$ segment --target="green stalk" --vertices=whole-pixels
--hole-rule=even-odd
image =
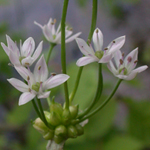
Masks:
[[[36,112],[39,117],[40,119],[41,117],[41,115],[36,104],[34,99],[33,98],[32,103]],[[41,120],[42,120],[42,119],[41,118]]]
[[[47,66],[51,55],[51,53],[56,44],[52,43],[51,44],[48,54],[46,61]]]
[[[90,111],[94,106],[96,103],[100,98],[102,93],[103,87],[103,83],[102,68],[102,64],[97,64],[99,65],[98,80],[97,90],[95,96],[95,97],[92,102],[89,106],[89,107],[84,110],[81,114],[80,113],[78,118],[80,119],[90,112]]]
[[[65,26],[67,11],[68,4],[69,0],[64,0],[63,10],[62,12],[61,27],[61,56],[62,72],[65,74],[67,74],[66,67],[66,55],[65,40]],[[69,98],[68,89],[67,80],[64,84],[65,100],[66,103],[65,108],[69,110]]]
[[[78,122],[78,123],[83,121],[89,118],[99,111],[108,103],[115,93],[119,86],[122,81],[122,79],[119,79],[115,87],[110,95],[99,107],[89,114],[87,115]]]
[[[93,33],[96,27],[97,15],[97,9],[98,1],[97,0],[93,0],[92,16],[91,22],[91,26],[88,38],[89,41],[91,41]],[[85,66],[83,66],[79,68],[75,84],[75,86],[72,93],[71,92],[70,101],[71,103],[77,91],[80,79],[82,74],[83,68]]]

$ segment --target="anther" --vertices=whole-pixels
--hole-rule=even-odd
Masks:
[[[123,64],[123,60],[121,59],[119,60],[121,65]]]
[[[137,60],[135,61],[133,62],[136,63],[139,61]]]
[[[127,58],[128,62],[131,62],[132,61],[132,57],[130,56]]]
[[[54,19],[53,23],[55,24],[56,23],[56,19]]]
[[[122,57],[124,57],[124,51],[122,54]]]
[[[73,31],[73,28],[70,28],[69,31]]]
[[[98,31],[100,30],[96,29],[96,33],[100,32]]]
[[[51,73],[52,76],[55,76],[57,74],[55,73]]]
[[[38,69],[39,71],[41,68],[41,66],[39,66]]]
[[[116,43],[114,40],[113,43]]]
[[[26,67],[27,66],[31,65],[29,63],[25,63]]]
[[[92,44],[91,43],[90,39],[87,40],[88,44]]]
[[[31,92],[31,89],[29,87],[29,92]]]
[[[104,50],[108,50],[108,48],[104,48]]]
[[[28,82],[30,79],[29,75],[27,78]]]

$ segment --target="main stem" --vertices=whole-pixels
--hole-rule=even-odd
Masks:
[[[115,87],[110,95],[99,107],[89,114],[80,120],[79,122],[81,122],[87,119],[92,116],[100,110],[108,103],[115,93],[119,86],[122,81],[122,79],[119,79]]]
[[[91,25],[89,34],[88,39],[89,40],[91,41],[93,33],[96,27],[97,15],[97,9],[98,1],[97,0],[93,0],[93,4],[92,13]],[[70,101],[71,103],[77,91],[79,83],[82,73],[83,70],[83,66],[79,68],[77,77],[76,81],[75,86],[72,93],[71,92]]]
[[[65,26],[67,11],[68,4],[69,0],[64,0],[63,10],[62,12],[61,27],[61,56],[62,72],[65,74],[67,74],[66,67],[66,54],[65,39]],[[65,109],[69,109],[69,98],[68,89],[67,80],[64,84],[65,99],[66,105],[65,104]]]

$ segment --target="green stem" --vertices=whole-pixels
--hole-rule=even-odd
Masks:
[[[84,67],[80,67],[78,73],[75,84],[73,91],[70,96],[70,100],[69,98],[70,102],[71,103],[76,93],[79,83],[81,75],[83,68]]]
[[[46,61],[47,66],[51,55],[51,53],[56,44],[52,43],[51,44],[48,54]]]
[[[41,117],[41,115],[36,104],[34,99],[33,98],[32,103],[36,112],[39,117],[40,119]]]
[[[64,0],[63,10],[62,12],[61,27],[61,56],[62,72],[65,74],[67,74],[66,67],[66,55],[65,40],[65,26],[67,11],[68,4],[69,0]],[[65,104],[66,109],[69,109],[69,101],[68,86],[66,81],[64,84],[65,99],[66,105]]]
[[[91,41],[94,30],[95,30],[97,18],[97,7],[98,3],[97,0],[93,0],[92,16],[91,22],[91,26],[89,34],[88,39],[89,40]],[[70,99],[70,103],[72,101],[75,95],[78,88],[79,82],[82,74],[83,68],[85,66],[81,66],[83,67],[80,67],[77,75],[77,79],[76,80],[74,89],[72,93],[71,94]]]
[[[123,79],[119,79],[115,87],[109,97],[96,109],[94,111],[87,115],[78,122],[81,122],[91,117],[92,116],[104,107],[109,101],[113,96],[118,88],[122,80]]]
[[[98,77],[98,81],[97,90],[95,96],[95,97],[89,107],[82,112],[79,116],[78,118],[80,119],[90,112],[90,111],[94,106],[96,103],[100,98],[102,93],[103,87],[103,83],[102,68],[102,64],[98,64],[99,66]]]

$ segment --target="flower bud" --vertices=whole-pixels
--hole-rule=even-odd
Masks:
[[[53,130],[49,130],[49,132],[45,133],[43,136],[43,137],[45,140],[49,140],[53,139],[54,135],[54,131]]]
[[[51,113],[50,114],[49,122],[52,126],[56,126],[60,124],[61,120],[60,116],[54,112],[53,112]]]
[[[37,118],[33,123],[33,127],[42,134],[43,134],[47,133],[49,129],[47,127],[44,123],[40,118]]]
[[[80,135],[84,134],[84,129],[80,124],[76,124],[75,127],[77,131],[78,135]]]
[[[77,130],[73,125],[69,125],[71,126],[68,126],[67,131],[68,129],[68,137],[72,138],[76,138],[78,134]]]
[[[61,105],[61,104],[58,103],[53,100],[50,106],[50,111],[51,113],[54,112],[60,115],[61,116],[62,115],[63,109]]]
[[[64,138],[60,136],[54,135],[54,139],[55,143],[60,144],[63,140],[64,142]]]
[[[67,130],[65,126],[64,125],[60,125],[56,127],[55,130],[55,135],[63,137],[66,137],[67,135]]]
[[[73,106],[69,106],[70,113],[71,115],[71,119],[77,118],[75,117],[78,115],[78,111],[79,105],[74,105],[76,106],[71,105]]]
[[[70,123],[71,115],[70,116],[70,111],[66,109],[64,109],[62,116],[62,123],[66,125]]]

